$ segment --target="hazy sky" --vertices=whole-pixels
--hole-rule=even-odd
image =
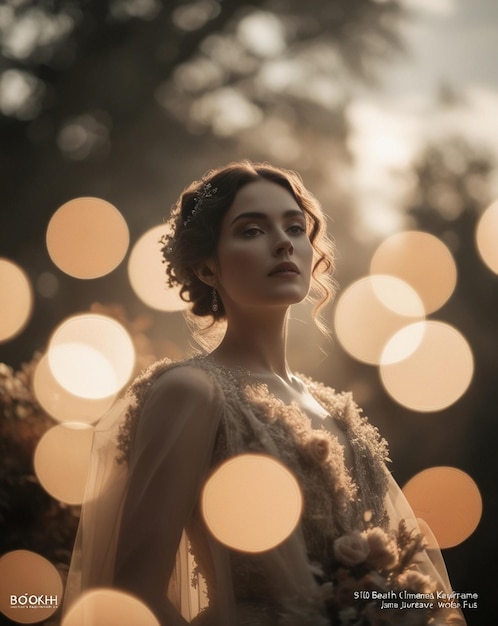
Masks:
[[[353,130],[349,143],[355,158],[355,185],[360,212],[357,224],[357,237],[368,239],[374,234],[383,237],[403,227],[403,200],[410,182],[404,174],[427,144],[458,136],[476,148],[494,152],[498,156],[498,0],[404,0],[405,5],[414,13],[403,29],[403,39],[407,53],[386,64],[382,69],[380,87],[368,89],[360,88],[350,108],[349,119]],[[458,102],[451,107],[442,107],[438,95],[442,85],[452,88],[458,97]],[[498,176],[493,190],[498,195]]]
[[[393,64],[386,76],[386,86],[393,90],[400,89],[410,92],[431,90],[442,80],[457,88],[464,88],[470,85],[485,85],[498,89],[498,0],[404,0],[404,4],[413,12],[414,18],[404,29],[408,54],[406,60]]]

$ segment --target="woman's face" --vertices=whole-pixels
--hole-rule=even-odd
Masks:
[[[313,249],[308,237],[305,215],[290,192],[275,183],[263,179],[245,185],[237,194],[233,203],[223,219],[217,251],[216,287],[224,303],[227,313],[238,307],[247,308],[277,306],[285,307],[303,300],[309,291],[313,258]]]

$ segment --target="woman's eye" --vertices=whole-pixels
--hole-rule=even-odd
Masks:
[[[257,236],[258,234],[262,232],[259,228],[253,227],[247,229],[243,231],[243,236],[248,238],[252,238]]]
[[[302,225],[298,224],[293,224],[295,225],[291,225],[287,230],[287,231],[292,233],[293,234],[299,234],[304,233],[307,231],[306,230]]]

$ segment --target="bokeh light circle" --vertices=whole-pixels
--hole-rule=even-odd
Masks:
[[[81,396],[76,396],[60,385],[54,377],[49,365],[48,356],[44,355],[37,364],[33,379],[33,389],[37,400],[47,413],[60,422],[75,422],[92,423],[99,419],[110,407],[116,397],[113,395],[102,398],[85,398]]]
[[[484,262],[494,273],[498,274],[498,201],[496,201],[484,211],[479,220],[476,231],[476,242],[479,253]]]
[[[61,604],[63,585],[59,572],[48,560],[33,552],[25,550],[16,550],[4,554],[0,559],[0,611],[11,620],[24,624],[40,622],[52,616]]]
[[[391,276],[378,275],[363,278],[353,283],[341,294],[336,307],[334,321],[336,335],[343,348],[352,356],[358,360],[370,364],[379,364],[386,344],[395,333],[407,325],[424,318],[424,308],[419,296],[411,286],[398,278]]]
[[[23,270],[15,263],[5,258],[0,258],[0,343],[8,341],[14,338],[23,330],[30,318],[33,306],[33,292],[29,278]]]
[[[201,503],[205,521],[211,532],[221,543],[243,552],[256,553],[271,549],[283,542],[296,528],[302,512],[302,494],[296,479],[289,470],[273,458],[255,454],[244,454],[230,459],[217,469],[204,486]]]
[[[449,298],[453,292],[456,285],[457,275],[456,265],[451,253],[445,244],[438,238],[428,233],[417,231],[407,231],[392,235],[383,241],[377,249],[372,258],[370,268],[371,274],[384,274],[396,276],[412,286],[417,292],[422,300],[426,313],[433,312],[441,307]]]
[[[432,467],[421,472],[408,481],[402,489],[416,516],[424,520],[434,534],[441,548],[449,548],[458,545],[468,538],[478,526],[482,513],[482,500],[478,487],[470,476],[461,470],[453,467]]]
[[[160,239],[167,231],[166,226],[158,226],[149,230],[141,236],[132,248],[128,264],[128,274],[131,286],[138,297],[148,306],[154,309],[164,311],[176,311],[185,310],[188,304],[179,297],[179,288],[167,286],[166,266],[161,251]]]
[[[34,467],[36,475],[44,489],[54,498],[67,504],[77,505],[83,502],[90,461],[93,433],[93,427],[80,423],[58,424],[47,431],[40,439],[35,450],[34,459]]]
[[[131,338],[125,328],[117,321],[104,315],[96,314],[82,314],[70,318],[63,322],[52,335],[47,352],[50,368],[54,377],[58,383],[72,394],[94,399],[103,398],[116,394],[128,381],[133,371],[135,362],[135,349]]]
[[[415,411],[428,412],[443,410],[457,401],[466,391],[472,379],[474,368],[473,356],[470,347],[464,337],[454,328],[442,322],[426,321],[407,326],[394,335],[385,347],[386,361],[380,364],[380,373],[382,382],[387,392],[400,404]],[[407,344],[412,345],[412,349],[406,352],[406,358],[394,359],[391,355],[405,352]],[[417,336],[417,345],[413,347],[413,335]]]
[[[125,256],[129,245],[129,231],[125,220],[119,211],[111,204],[103,199],[92,197],[79,197],[64,204],[54,213],[47,227],[46,242],[48,252],[55,265],[68,275],[81,279],[91,279],[103,276],[114,270],[121,262]]]
[[[159,626],[159,622],[150,609],[136,597],[114,589],[101,588],[89,591],[82,595],[70,608],[63,618],[61,626]]]

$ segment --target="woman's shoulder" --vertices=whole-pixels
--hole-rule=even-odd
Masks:
[[[141,431],[157,432],[167,424],[180,424],[194,415],[198,417],[197,425],[217,421],[223,409],[223,396],[216,379],[197,363],[197,359],[188,359],[181,361],[173,361],[165,359],[156,362],[141,373],[134,381],[126,393],[127,408],[124,420],[121,426],[118,440],[123,460],[129,456],[131,444],[135,437],[139,423]],[[167,411],[168,419],[163,419]]]
[[[198,360],[192,359],[171,363],[160,371],[151,386],[150,393],[159,394],[166,394],[170,395],[174,398],[183,398],[209,401],[220,396],[220,386],[217,377],[211,372],[200,364]]]
[[[220,386],[216,372],[206,366],[203,359],[199,357],[193,357],[182,360],[174,361],[167,359],[159,360],[140,373],[130,386],[126,395],[131,398],[134,404],[142,404],[151,397],[167,395],[173,399],[178,398],[194,398],[207,400],[217,398],[220,394]]]

